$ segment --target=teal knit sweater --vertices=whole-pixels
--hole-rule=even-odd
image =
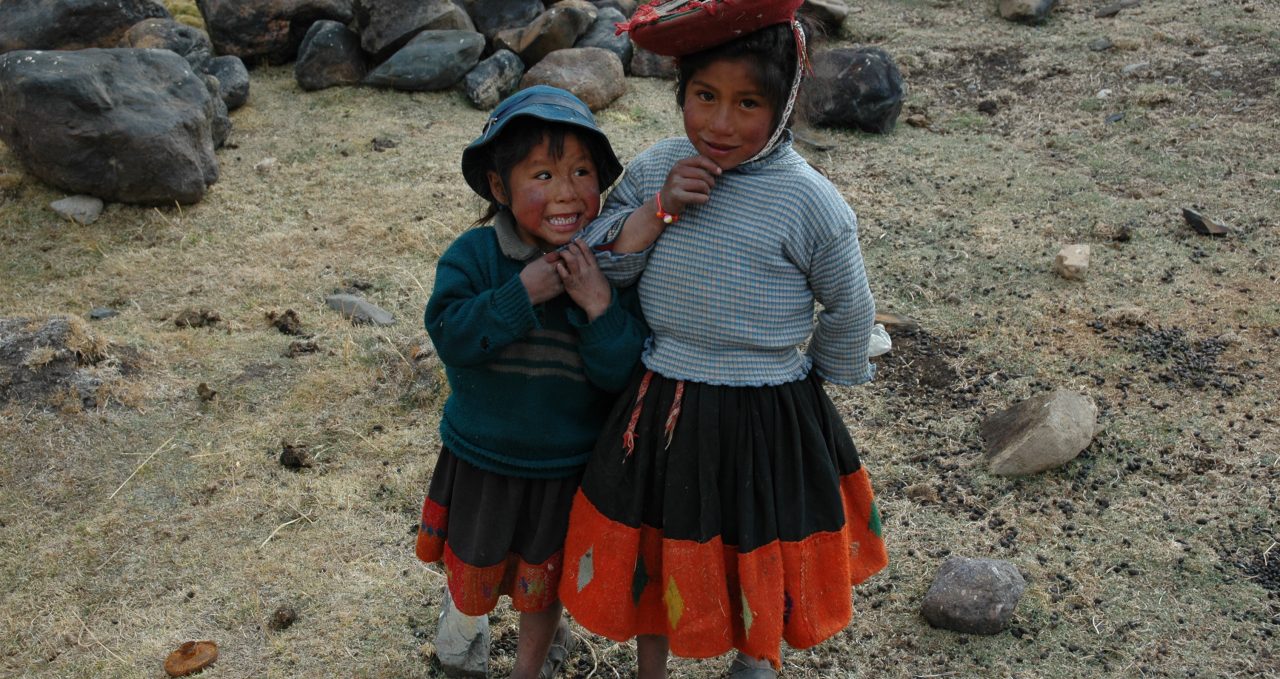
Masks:
[[[542,253],[520,241],[504,212],[492,227],[473,228],[458,238],[438,261],[434,289],[425,311],[425,324],[445,368],[451,389],[440,428],[443,444],[457,456],[486,471],[527,478],[563,478],[578,472],[586,461],[617,393],[623,389],[636,365],[647,335],[633,290],[617,291],[607,311],[591,323],[566,293],[535,307],[518,277],[525,264]]]

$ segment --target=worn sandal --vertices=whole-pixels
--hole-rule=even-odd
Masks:
[[[730,665],[728,675],[729,679],[776,679],[779,675],[769,662],[764,660],[757,660],[746,655],[739,651]]]
[[[568,657],[576,648],[578,641],[577,637],[573,634],[566,620],[561,619],[558,626],[546,659],[539,673],[539,679],[552,679],[558,674]]]

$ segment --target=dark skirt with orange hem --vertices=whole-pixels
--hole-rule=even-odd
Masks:
[[[579,484],[579,475],[563,479],[525,479],[488,472],[456,457],[450,450],[442,449],[424,502],[415,551],[423,562],[442,562],[446,572],[448,588],[457,608],[466,615],[481,615],[492,611],[501,595],[509,596],[516,611],[539,612],[556,602],[563,561],[562,550],[572,498]]]
[[[564,554],[567,571],[559,586],[561,599],[580,625],[617,641],[640,635],[666,635],[673,653],[687,657],[712,657],[734,649],[779,664],[781,641],[800,649],[820,643],[846,626],[852,617],[852,587],[883,568],[888,563],[871,485],[846,428],[816,377],[769,387],[726,387],[673,381],[651,372],[637,377],[610,416],[575,497]]]

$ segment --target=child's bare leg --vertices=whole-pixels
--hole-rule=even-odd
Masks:
[[[520,613],[520,619],[516,661],[511,675],[512,679],[538,679],[554,637],[562,612],[562,605],[558,602],[537,613]]]
[[[637,639],[637,679],[665,679],[668,654],[668,640],[666,636],[650,635],[639,635]]]

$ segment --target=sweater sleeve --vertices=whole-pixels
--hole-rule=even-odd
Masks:
[[[642,353],[648,334],[648,329],[643,320],[637,296],[634,289],[620,291],[615,289],[607,311],[588,324],[585,315],[575,308],[571,310],[570,322],[580,330],[580,351],[588,380],[603,390],[613,393],[621,391],[626,385]]]
[[[524,336],[537,325],[536,317],[527,293],[518,275],[503,281],[489,281],[485,275],[487,261],[495,256],[486,257],[474,230],[455,241],[437,263],[434,289],[425,309],[424,319],[426,328],[442,361],[447,365],[472,366],[488,361],[501,349]]]
[[[824,242],[818,242],[809,254],[807,279],[815,298],[823,307],[818,314],[813,336],[808,348],[808,354],[822,379],[842,385],[855,385],[870,381],[875,373],[868,357],[868,344],[875,317],[875,302],[870,290],[857,236],[857,221],[853,211],[842,205],[844,215],[839,229]]]
[[[610,193],[600,214],[584,231],[582,237],[596,254],[599,267],[611,284],[623,287],[631,286],[638,280],[646,265],[653,245],[639,252],[618,254],[611,251],[610,247],[617,238],[628,217],[646,201],[648,193],[643,189],[642,171],[639,166],[643,162],[638,158],[627,170]]]

